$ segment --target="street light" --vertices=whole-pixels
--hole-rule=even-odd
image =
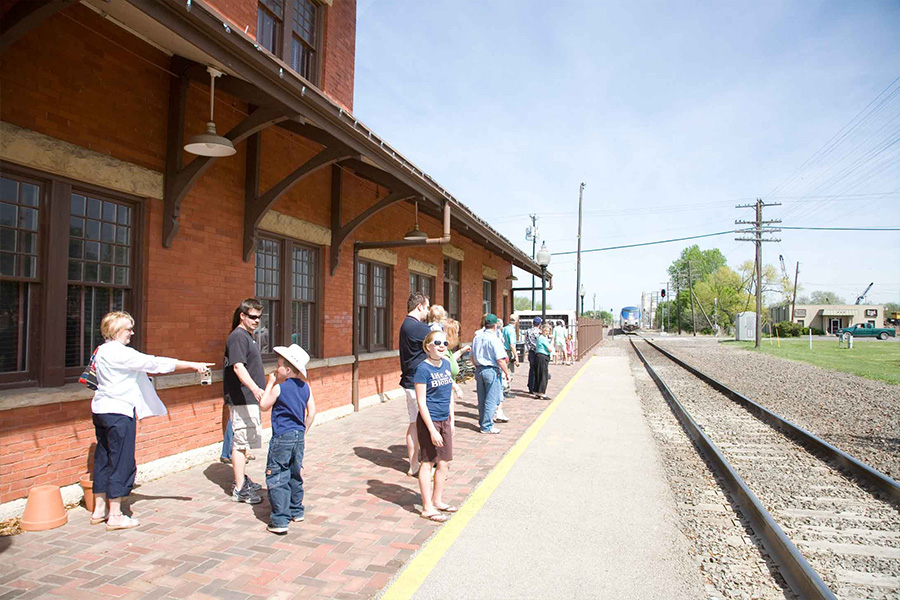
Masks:
[[[580,287],[579,294],[581,299],[580,310],[580,315],[578,316],[583,316],[584,312],[584,303],[585,289],[583,284],[581,284]]]
[[[546,247],[546,243],[542,242],[541,248],[536,255],[536,259],[541,268],[542,292],[542,322],[546,322],[546,270],[552,257]]]

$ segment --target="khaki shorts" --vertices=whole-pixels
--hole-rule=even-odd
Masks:
[[[262,446],[261,433],[261,424],[260,409],[258,405],[234,405],[230,407],[230,416],[234,435],[233,442],[233,448],[238,450],[255,449],[260,449]]]
[[[415,423],[419,412],[415,389],[411,389],[403,388],[405,392],[407,405],[409,422],[410,424]]]

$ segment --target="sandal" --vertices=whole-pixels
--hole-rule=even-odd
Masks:
[[[437,509],[442,512],[447,513],[455,513],[459,510],[458,507],[451,505],[447,505],[443,507],[439,506],[436,506]]]
[[[90,525],[97,525],[103,523],[107,521],[109,517],[108,513],[107,515],[106,515],[102,517],[95,517],[92,515],[90,519]]]
[[[436,513],[428,515],[424,514],[420,514],[420,518],[426,519],[430,521],[438,523],[442,523],[446,522],[449,518],[447,515],[440,513]]]
[[[140,523],[138,519],[130,517],[126,515],[122,514],[123,515],[115,515],[123,517],[123,522],[119,525],[110,525],[108,521],[107,522],[106,531],[112,531],[130,529],[140,526]]]

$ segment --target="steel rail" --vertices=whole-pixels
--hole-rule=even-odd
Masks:
[[[818,437],[767,409],[751,399],[728,387],[680,359],[649,340],[641,338],[675,363],[692,373],[743,407],[761,421],[783,432],[821,457],[838,465],[854,476],[870,485],[878,492],[885,495],[891,502],[900,503],[900,483]]]
[[[631,345],[681,423],[685,431],[704,455],[749,522],[766,550],[780,568],[780,573],[794,593],[802,598],[836,600],[835,596],[747,485],[712,441],[703,431],[679,401],[671,390],[651,366],[632,338]]]

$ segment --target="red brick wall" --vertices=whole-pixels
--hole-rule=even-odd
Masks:
[[[335,0],[332,6],[326,9],[324,34],[321,89],[328,95],[352,113],[353,106],[355,67],[356,19],[357,0]]]
[[[160,172],[164,171],[169,75],[168,57],[78,4],[53,17],[7,50],[0,73],[0,120]],[[245,144],[237,144],[237,156],[217,161],[186,197],[181,208],[180,229],[170,250],[161,246],[163,201],[146,198],[144,293],[144,313],[137,316],[145,352],[215,363],[221,368],[223,347],[235,305],[253,293],[253,264],[242,260]],[[42,483],[71,484],[87,471],[88,451],[94,440],[89,401],[77,401],[4,411],[0,416],[0,503],[22,497],[29,487]],[[161,391],[170,414],[146,421],[140,428],[137,459],[141,463],[221,440],[222,419],[221,387],[191,387]],[[400,239],[413,222],[413,206],[402,202],[372,217],[343,244],[341,262],[334,276],[328,272],[328,248],[323,248],[322,334],[324,357],[351,355],[352,313],[352,242]],[[480,317],[482,263],[498,270],[502,284],[509,265],[454,231],[452,243],[463,249],[463,338],[469,339]],[[331,168],[327,168],[303,180],[280,199],[275,210],[331,228]],[[319,150],[316,144],[274,127],[263,132],[262,192]],[[393,269],[391,347],[396,347],[396,332],[406,312],[409,256],[437,265],[435,302],[442,302],[442,248],[438,246],[397,249],[398,263]],[[350,404],[352,365],[310,371],[319,411]],[[394,357],[360,363],[360,396],[365,397],[397,388],[400,364]],[[388,191],[348,173],[343,179],[345,223]],[[188,96],[186,135],[202,131],[207,117],[208,87],[192,83]],[[247,113],[245,104],[218,91],[215,116],[220,132],[227,131]],[[441,223],[423,215],[419,225],[433,237],[441,235]],[[352,2],[335,1],[334,12],[347,11]]]

